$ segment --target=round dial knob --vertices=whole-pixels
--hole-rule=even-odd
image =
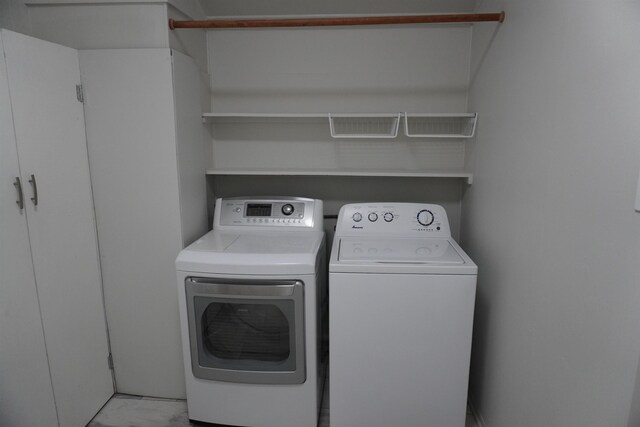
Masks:
[[[427,226],[431,225],[434,221],[434,216],[432,212],[426,209],[422,209],[424,210],[419,211],[417,215],[417,221],[423,226]]]
[[[281,210],[283,214],[287,216],[291,215],[294,211],[294,209],[293,205],[289,204],[286,204],[282,206]]]
[[[362,214],[358,212],[357,212],[352,215],[353,222],[360,222],[362,219]]]
[[[386,222],[391,222],[394,218],[394,217],[393,213],[388,212],[384,214],[383,217]]]
[[[375,213],[370,213],[368,216],[369,221],[373,222],[377,221],[378,217],[379,216]]]

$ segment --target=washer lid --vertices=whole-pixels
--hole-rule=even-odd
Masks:
[[[410,263],[433,264],[464,264],[464,260],[447,239],[373,239],[342,238],[340,244],[338,261],[355,261],[379,263]]]
[[[457,244],[453,239],[429,238],[383,238],[375,237],[371,238],[345,237],[334,242],[330,266],[331,272],[376,273],[407,273],[430,274],[477,274],[477,267]]]
[[[319,231],[299,232],[267,232],[231,233],[211,231],[180,252],[176,260],[176,268],[181,271],[200,273],[257,275],[255,274],[286,275],[314,274],[318,263],[318,254],[324,238],[324,233]]]

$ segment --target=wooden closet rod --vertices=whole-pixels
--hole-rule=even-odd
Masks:
[[[497,13],[459,14],[424,15],[384,16],[362,17],[341,17],[277,19],[250,19],[244,20],[228,19],[183,21],[169,20],[169,27],[172,31],[177,28],[252,28],[279,27],[298,27],[331,26],[378,25],[427,23],[463,23],[486,22],[504,22],[505,15],[504,11]]]

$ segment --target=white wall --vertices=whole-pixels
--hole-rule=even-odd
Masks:
[[[313,0],[273,0],[266,2],[262,0],[244,0],[240,2],[236,0],[224,0],[208,1],[204,0],[203,7],[208,16],[229,16],[274,15],[281,16],[300,15],[304,16],[313,15],[329,15],[344,14],[348,15],[361,14],[443,13],[471,13],[475,4],[475,0],[325,0],[321,1]]]
[[[409,26],[216,30],[208,32],[208,57],[212,91],[211,106],[214,112],[324,113],[419,112],[466,112],[471,28],[467,26]],[[465,141],[439,141],[399,137],[395,139],[332,139],[326,119],[315,124],[278,122],[213,125],[213,151],[212,168],[230,170],[374,171],[397,172],[460,170],[464,167]],[[224,186],[216,185],[217,195],[287,194],[323,198],[327,209],[334,202],[348,203],[368,199],[396,201],[406,200],[438,202],[444,193],[452,197],[452,224],[457,225],[462,183],[458,180],[398,179],[301,178],[275,179],[226,177],[223,181],[215,177],[214,182],[224,182]],[[322,184],[337,190],[343,182],[348,183],[349,191],[322,191]],[[392,184],[403,187],[399,192],[385,191]],[[313,182],[312,187],[300,186],[299,182]],[[259,182],[260,186],[250,186],[250,182]]]
[[[476,143],[469,164],[475,168],[474,185],[466,192],[463,202],[462,241],[480,267],[471,374],[471,396],[487,427],[639,426],[638,393],[637,371],[640,349],[640,216],[633,208],[640,163],[640,25],[640,5],[637,1],[573,0],[538,2],[522,0],[489,0],[481,2],[481,11],[506,11],[506,21],[500,27],[475,25],[469,109],[481,112]]]
[[[30,6],[29,10],[34,30],[34,36],[77,49],[137,48],[168,48],[166,13],[166,5],[160,4],[112,4],[104,3],[102,4],[70,4],[38,5]]]
[[[203,19],[204,15],[199,0],[168,0],[153,2],[145,0],[124,0],[112,3],[87,0],[0,0],[0,27],[26,34],[78,49],[137,48],[171,48],[194,58],[201,71],[206,71],[206,38],[204,30],[168,30],[168,18],[179,20]]]
[[[169,47],[193,58],[200,70],[205,74],[207,70],[207,50],[206,31],[201,29],[176,29],[168,31]],[[167,19],[181,20],[204,19],[204,16],[200,6],[200,2],[196,0],[189,0],[190,8],[179,9],[170,4],[167,10]],[[204,92],[208,99],[209,95],[208,92]],[[187,9],[189,13],[185,12]]]
[[[22,0],[2,0],[0,3],[0,27],[24,34],[30,34],[31,29],[31,25],[27,9]]]
[[[208,32],[208,59],[213,91],[212,110],[218,112],[383,112],[408,111],[435,112],[461,112],[466,108],[469,61],[470,26],[413,26],[407,26],[217,30]]]
[[[206,40],[204,30],[170,30],[168,26],[169,17],[178,20],[203,19],[203,14],[199,0],[164,0],[153,2],[146,0],[124,0],[116,2],[98,2],[91,0],[28,0],[28,15],[23,5],[20,12],[27,15],[29,21],[33,23],[33,35],[40,38],[78,49],[171,48],[194,58],[201,71],[206,71]],[[9,0],[10,3],[22,3],[18,0]],[[19,10],[16,5],[11,10]]]

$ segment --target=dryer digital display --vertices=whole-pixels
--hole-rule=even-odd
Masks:
[[[271,216],[272,210],[272,204],[256,204],[250,203],[246,205],[246,211],[245,216],[250,217],[267,217]]]

